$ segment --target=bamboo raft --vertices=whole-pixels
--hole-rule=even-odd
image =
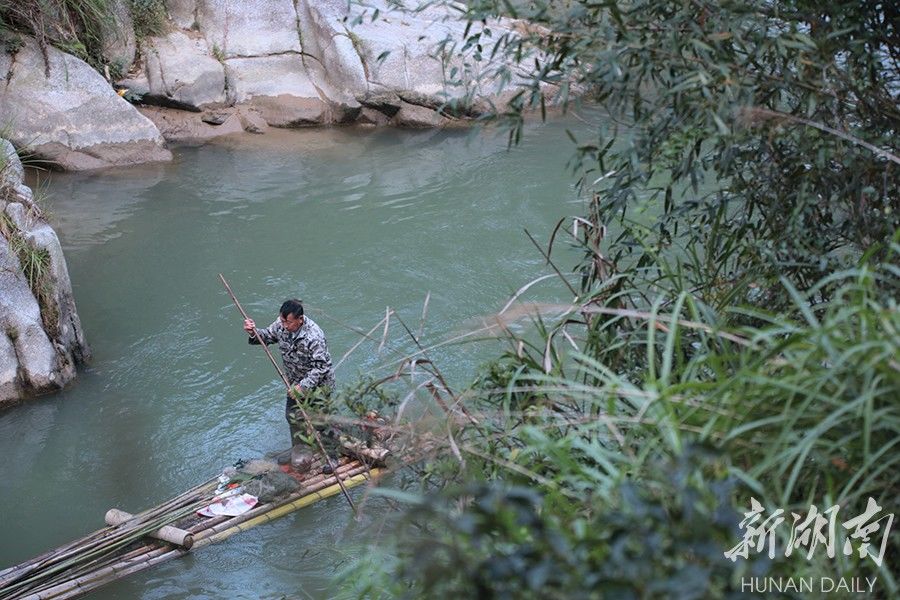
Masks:
[[[106,514],[107,523],[116,523],[20,564],[0,571],[0,600],[60,600],[77,597],[105,584],[228,538],[262,523],[266,523],[320,500],[341,492],[340,482],[347,488],[355,487],[378,476],[379,470],[356,458],[343,457],[332,475],[321,474],[321,461],[302,476],[287,467],[280,468],[299,483],[299,487],[290,494],[256,506],[237,516],[201,517],[197,511],[222,499],[220,476],[209,480],[155,507],[134,516],[113,508]]]

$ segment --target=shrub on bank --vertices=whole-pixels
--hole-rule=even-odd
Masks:
[[[338,575],[347,595],[357,597],[728,597],[741,592],[742,576],[878,577],[877,595],[896,595],[897,536],[888,538],[884,562],[872,560],[878,551],[843,553],[847,533],[839,533],[834,557],[797,551],[785,558],[793,517],[837,505],[842,521],[863,513],[871,497],[888,513],[897,511],[900,385],[897,247],[900,181],[897,45],[895,8],[880,3],[828,6],[810,2],[495,2],[469,2],[465,16],[488,27],[442,43],[443,56],[475,46],[485,69],[490,56],[520,57],[528,80],[515,89],[510,107],[488,117],[510,126],[510,143],[520,142],[525,111],[556,103],[578,112],[573,90],[588,92],[604,117],[580,116],[588,133],[575,136],[574,169],[588,203],[585,213],[557,223],[542,254],[558,275],[567,304],[527,306],[512,303],[497,316],[496,330],[509,347],[464,394],[439,389],[440,407],[465,406],[469,419],[455,411],[431,433],[406,492],[384,492],[407,503],[405,523],[377,558],[367,556]],[[779,554],[730,562],[724,554],[742,539],[738,526],[753,497],[770,511],[784,509],[787,522],[776,534]],[[563,238],[584,252],[576,282],[554,263],[553,249]],[[499,16],[526,18],[517,34],[493,35],[489,19]],[[535,324],[532,333],[520,334],[511,322],[526,316]]]

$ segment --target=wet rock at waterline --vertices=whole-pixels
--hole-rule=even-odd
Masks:
[[[74,378],[76,365],[84,362],[90,355],[76,310],[65,260],[56,234],[42,217],[30,191],[23,183],[22,165],[12,145],[7,140],[0,140],[0,408],[32,395],[60,389]]]
[[[427,107],[401,102],[401,107],[394,119],[398,126],[413,128],[427,128],[445,126],[449,121],[447,118],[442,116],[434,110]]]
[[[295,127],[355,122],[368,125],[393,125],[409,127],[441,127],[476,116],[492,105],[501,106],[512,96],[508,88],[520,82],[514,65],[482,57],[474,58],[475,48],[453,56],[441,56],[437,49],[447,35],[461,40],[467,27],[449,7],[436,6],[414,13],[401,12],[385,0],[350,6],[342,0],[256,0],[247,3],[236,0],[167,0],[171,30],[162,36],[149,38],[141,45],[145,58],[133,74],[119,83],[145,97],[145,102],[163,107],[195,111],[218,111],[224,104],[261,117],[269,127]],[[491,27],[497,35],[522,30],[521,22],[505,19],[472,27],[470,33],[483,27]],[[182,129],[176,138],[170,138],[168,125],[159,120],[160,112],[146,113],[159,125],[167,139],[184,140]],[[464,101],[466,109],[451,113],[440,109],[450,100]],[[194,92],[197,79],[205,81],[202,95]],[[204,137],[218,132],[200,127]],[[224,81],[218,86],[220,68],[224,70]],[[191,121],[209,122],[203,115]],[[167,48],[183,48],[177,52],[159,50]]]
[[[156,125],[164,137],[169,141],[186,144],[198,144],[223,135],[236,134],[243,131],[254,132],[254,128],[260,127],[265,128],[267,124],[259,115],[247,109],[241,110],[232,107],[201,113],[178,110],[171,110],[152,106],[140,107],[140,111]]]
[[[102,35],[104,63],[94,70],[82,60],[49,46],[46,62],[35,40],[22,36],[26,44],[12,55],[0,50],[0,72],[5,81],[0,92],[0,118],[10,127],[9,140],[66,170],[81,170],[171,159],[163,141],[202,142],[212,137],[244,131],[263,134],[267,127],[298,127],[357,122],[368,126],[443,127],[463,124],[493,106],[502,108],[522,80],[514,64],[478,55],[477,50],[441,45],[447,37],[461,41],[468,27],[449,6],[435,6],[415,13],[401,11],[385,0],[374,0],[364,6],[337,0],[167,0],[168,20],[164,33],[142,39],[135,54],[134,32],[127,3],[116,0],[110,4],[112,22],[120,32],[107,28]],[[503,19],[470,26],[468,34],[490,27],[493,38],[526,30],[523,22]],[[214,113],[233,108],[236,117],[215,123]],[[118,94],[139,105],[159,107],[140,111]]]
[[[142,46],[148,90],[150,94],[171,98],[185,105],[195,107],[225,102],[225,70],[221,62],[212,57],[205,40],[199,34],[176,31],[165,37],[153,38],[145,42]]]
[[[102,76],[82,60],[51,47],[47,47],[47,62],[35,40],[29,39],[13,54],[0,52],[0,119],[4,126],[6,137],[18,147],[26,147],[36,159],[47,161],[67,170],[82,170],[157,161],[166,161],[172,159],[157,128],[131,105],[119,96]]]

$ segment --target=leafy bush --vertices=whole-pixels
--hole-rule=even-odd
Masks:
[[[731,564],[723,554],[740,540],[738,511],[756,497],[766,506],[807,514],[810,505],[840,505],[841,515],[861,514],[869,496],[889,508],[898,492],[900,367],[894,357],[900,354],[900,317],[896,303],[900,272],[890,264],[843,273],[822,284],[838,286],[831,301],[811,306],[816,288],[802,295],[788,287],[796,308],[788,315],[752,311],[758,325],[729,329],[703,317],[714,314],[696,298],[681,294],[670,302],[656,301],[646,313],[586,303],[543,325],[539,343],[507,333],[514,349],[485,370],[474,389],[463,395],[480,426],[451,421],[441,447],[416,464],[420,492],[384,493],[410,502],[405,527],[388,548],[387,569],[372,572],[370,563],[357,563],[341,575],[347,596],[368,597],[375,588],[385,597],[581,598],[726,597],[739,593],[741,576],[878,576],[884,593],[897,591],[892,561],[879,568],[868,558],[823,556],[768,559],[763,555]],[[549,365],[543,360],[553,331],[565,323],[575,344],[596,340],[592,354],[551,351]],[[617,367],[634,362],[645,367],[623,375]],[[787,526],[778,532],[781,553],[789,539]],[[900,547],[894,535],[886,555],[896,557]],[[609,318],[573,321],[606,313]]]
[[[574,90],[587,91],[609,117],[590,122],[591,133],[576,142],[584,184],[601,195],[596,208],[600,223],[615,223],[630,210],[650,205],[660,214],[651,225],[626,228],[611,246],[610,263],[639,259],[650,250],[698,245],[697,263],[681,260],[694,288],[714,294],[717,287],[755,284],[765,291],[784,275],[802,289],[831,271],[852,265],[862,248],[882,252],[900,222],[896,204],[900,180],[898,151],[900,70],[897,63],[896,8],[884,3],[862,3],[851,7],[798,0],[782,2],[661,2],[654,0],[552,3],[481,0],[470,3],[465,16],[473,25],[465,38],[444,40],[441,52],[478,48],[484,59],[501,57],[516,64],[492,64],[484,72],[500,81],[513,81],[527,71],[509,108],[495,115],[511,124],[511,141],[520,137],[524,111],[556,102],[575,109]],[[494,28],[492,18],[500,15],[518,17],[542,25],[508,32]],[[617,144],[623,133],[633,139]]]
[[[513,101],[487,118],[510,126],[510,143],[519,143],[525,114],[553,103],[578,111],[577,91],[602,109],[576,144],[573,165],[588,203],[586,213],[555,224],[544,256],[553,269],[553,248],[564,238],[584,251],[578,283],[559,275],[572,303],[555,305],[510,304],[497,315],[496,331],[511,349],[484,368],[470,390],[441,400],[441,406],[467,406],[474,420],[452,413],[428,437],[431,448],[415,466],[419,489],[390,495],[410,502],[409,527],[385,551],[384,567],[365,560],[350,569],[349,595],[416,597],[729,597],[740,575],[878,576],[882,595],[897,594],[897,536],[889,539],[888,560],[880,566],[858,555],[727,564],[719,557],[739,540],[736,512],[755,497],[766,505],[806,515],[811,504],[859,515],[869,497],[890,508],[898,494],[900,411],[900,336],[897,202],[900,178],[896,8],[888,4],[827,5],[799,0],[780,2],[661,2],[650,0],[558,3],[476,0],[463,10],[471,25],[463,39],[444,39],[435,52],[440,57],[476,49],[484,71],[495,80],[518,83]],[[493,26],[499,15],[531,21],[511,32]],[[508,325],[529,316],[535,328],[524,335]]]
[[[132,18],[136,36],[140,39],[145,37],[161,35],[166,32],[167,15],[164,0],[129,0],[131,8]]]
[[[700,485],[691,475],[704,462],[708,468],[715,462],[711,453],[696,447],[684,455],[679,464],[661,463],[651,476],[658,487],[651,491],[647,486],[624,481],[606,494],[585,493],[576,497],[556,491],[493,481],[473,483],[424,497],[410,509],[398,552],[401,558],[400,579],[385,583],[396,596],[507,598],[631,598],[656,597],[702,598],[723,597],[739,589],[735,575],[746,568],[725,560],[718,548],[730,537],[736,516],[730,507],[730,486],[726,480]],[[570,461],[569,477],[581,478],[578,461]],[[759,560],[751,563],[757,573],[767,572],[771,567]]]

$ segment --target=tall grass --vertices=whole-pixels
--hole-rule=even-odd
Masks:
[[[869,496],[890,508],[900,490],[897,445],[900,438],[900,364],[900,314],[885,285],[897,290],[896,269],[864,266],[831,278],[838,290],[828,302],[812,305],[815,289],[803,295],[787,287],[796,309],[789,315],[750,311],[758,325],[724,329],[697,298],[684,294],[655,301],[643,312],[596,306],[595,319],[569,334],[577,346],[594,336],[601,351],[589,355],[578,351],[546,350],[554,326],[580,317],[590,305],[579,305],[561,317],[544,318],[559,307],[531,307],[542,332],[537,342],[506,332],[513,350],[486,369],[475,388],[459,396],[481,423],[478,429],[453,419],[440,447],[417,465],[418,491],[385,494],[408,503],[405,529],[384,551],[385,564],[372,571],[372,556],[342,572],[347,597],[379,597],[722,597],[739,591],[741,575],[879,576],[881,593],[897,593],[891,562],[879,568],[868,558],[838,556],[830,561],[820,551],[815,560],[753,557],[747,562],[729,563],[722,554],[740,540],[736,525],[753,496],[768,507],[806,514],[813,503],[822,510],[837,503],[844,518],[861,513]],[[648,368],[621,370],[623,354]],[[784,527],[778,544],[782,552],[790,528]],[[887,556],[900,550],[894,537]]]
[[[402,526],[378,556],[354,562],[339,575],[345,597],[726,597],[741,591],[741,576],[876,576],[880,595],[896,594],[897,536],[890,538],[886,562],[879,567],[870,557],[845,556],[840,532],[835,557],[784,556],[791,520],[778,532],[778,553],[773,561],[762,554],[732,564],[723,554],[741,540],[737,524],[753,497],[769,508],[806,515],[814,504],[820,511],[837,504],[842,521],[862,513],[870,496],[890,513],[900,490],[900,404],[900,314],[897,309],[900,273],[895,265],[900,246],[893,243],[882,262],[863,257],[857,267],[830,275],[801,293],[785,278],[771,291],[783,300],[776,311],[767,310],[743,289],[726,302],[703,291],[691,292],[682,272],[659,262],[618,273],[603,269],[596,253],[584,266],[593,270],[571,304],[526,304],[519,297],[497,316],[493,330],[510,349],[483,369],[473,387],[444,400],[445,406],[464,405],[477,421],[477,427],[456,412],[426,433],[405,429],[414,473],[403,492],[383,492],[408,504]],[[534,326],[526,335],[512,321],[531,319]]]
[[[77,56],[96,67],[103,61],[100,55],[104,26],[111,23],[111,16],[107,0],[0,0],[0,30],[5,31],[4,36],[8,36],[10,30],[23,31],[34,36],[46,59],[47,48],[52,45]],[[45,68],[49,73],[49,63]]]
[[[5,212],[0,214],[0,235],[4,238],[10,250],[18,259],[21,270],[40,308],[45,331],[53,338],[59,325],[51,271],[52,266],[50,253],[47,249],[35,247],[22,233],[10,217]]]

